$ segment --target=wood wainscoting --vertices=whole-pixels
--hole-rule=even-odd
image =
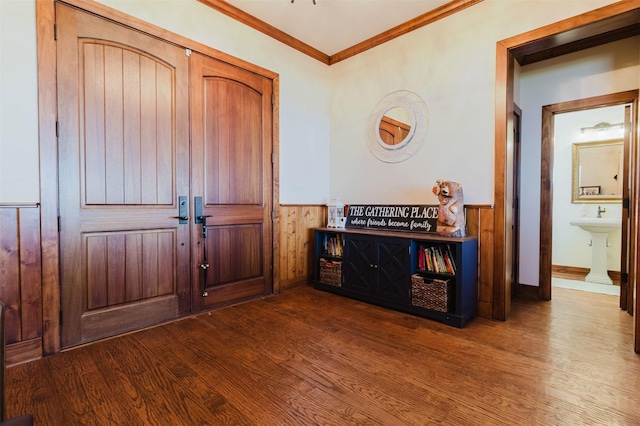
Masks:
[[[494,246],[495,242],[494,237],[494,223],[495,211],[493,205],[465,205],[467,235],[477,236],[478,242],[478,316],[486,318],[492,318],[493,306],[494,265],[493,258]]]
[[[40,209],[38,204],[13,205],[0,204],[0,298],[5,304],[7,308],[5,321],[6,351],[6,363],[12,365],[34,360],[42,357],[42,340],[43,326],[41,280],[42,267],[41,262]]]
[[[274,250],[274,254],[279,252],[278,265],[274,265],[277,274],[276,280],[279,284],[279,289],[274,287],[274,292],[280,292],[306,285],[312,282],[314,241],[313,228],[325,226],[327,219],[327,209],[325,205],[280,205],[278,214],[280,231],[276,238],[275,242],[280,250]]]

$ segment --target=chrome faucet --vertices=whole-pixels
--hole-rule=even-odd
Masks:
[[[597,214],[597,218],[602,218],[602,216],[601,214],[606,212],[606,210],[605,208],[601,208],[601,206],[598,206]]]

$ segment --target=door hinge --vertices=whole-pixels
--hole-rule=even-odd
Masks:
[[[61,230],[61,218],[59,215],[57,218],[57,223],[58,231],[60,234]]]
[[[61,309],[59,312],[59,325],[62,325],[63,321],[63,312]]]
[[[273,92],[271,96],[271,101],[272,105],[275,105],[275,95]]]
[[[275,212],[273,209],[271,212],[271,221],[274,222],[275,220]]]
[[[59,138],[59,121],[56,120],[55,129],[56,137]]]
[[[273,151],[271,154],[271,163],[274,164],[275,164],[275,157]]]
[[[625,197],[622,202],[622,207],[626,209],[628,209],[630,206],[630,199],[627,197]]]
[[[622,273],[620,277],[621,284],[628,284],[629,277],[628,273]]]
[[[185,52],[186,56],[189,57],[191,56],[192,50],[187,48],[186,47]]]
[[[53,32],[54,40],[55,41],[57,41],[57,24],[54,24]]]

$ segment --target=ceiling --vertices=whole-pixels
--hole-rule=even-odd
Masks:
[[[304,43],[330,56],[448,3],[450,0],[316,0],[315,6],[312,0],[280,0],[226,0],[227,2],[250,15],[263,21]]]

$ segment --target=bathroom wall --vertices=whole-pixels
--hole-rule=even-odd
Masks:
[[[521,188],[520,283],[537,286],[539,282],[540,177],[541,141],[541,112],[543,106],[573,100],[637,89],[640,70],[639,37],[633,37],[560,57],[521,67],[520,72],[520,106],[523,114],[522,137],[522,184]],[[580,207],[574,205],[577,215]],[[554,175],[554,192],[557,179]],[[553,227],[564,225],[558,225],[554,219]]]

